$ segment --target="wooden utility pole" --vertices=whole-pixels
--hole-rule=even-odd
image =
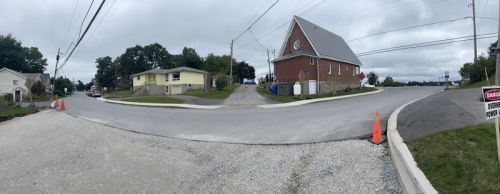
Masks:
[[[474,62],[478,61],[477,60],[477,46],[476,29],[476,22],[475,5],[475,0],[472,0],[472,5],[473,15],[472,20],[473,18],[473,28],[474,44]]]
[[[269,59],[267,59],[269,70],[269,76],[271,76],[271,71],[270,62],[269,49],[267,49],[267,58]]]
[[[60,55],[60,48],[58,48],[58,52],[56,58],[56,62],[54,74],[54,78],[52,86],[52,92],[51,96],[54,96],[55,86],[56,85],[57,73],[58,63],[60,58],[59,53]]]
[[[500,85],[500,51],[499,53],[500,47],[500,43],[499,45],[500,39],[500,22],[499,20],[498,27],[498,35],[497,39],[496,56],[496,72],[495,76],[496,80],[495,81],[495,85],[498,86]],[[499,117],[496,117],[495,120],[495,130],[496,134],[497,150],[498,159],[500,162],[500,137]],[[499,5],[499,17],[500,15],[500,3]]]
[[[230,51],[230,77],[229,75],[230,79],[229,86],[231,86],[233,81],[232,77],[232,73],[233,59],[233,47],[234,39],[231,40]]]

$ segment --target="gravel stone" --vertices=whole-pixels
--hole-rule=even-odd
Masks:
[[[365,140],[352,140],[313,144],[272,146],[266,145],[250,145],[189,141],[134,133],[76,118],[57,111],[50,110],[0,123],[0,189],[0,193],[401,193],[386,145],[374,145]]]

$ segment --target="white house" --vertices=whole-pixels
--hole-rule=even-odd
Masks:
[[[24,95],[27,95],[29,91],[25,84],[27,79],[31,79],[35,81],[40,81],[45,82],[43,78],[41,73],[23,73],[14,71],[7,68],[2,68],[0,71],[0,96],[3,96],[7,94],[12,94],[14,102],[21,102]],[[50,75],[49,77],[48,79],[50,79]]]

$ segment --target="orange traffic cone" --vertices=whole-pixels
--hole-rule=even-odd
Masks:
[[[61,106],[60,110],[65,110],[65,107],[64,100],[61,100]]]
[[[59,101],[58,98],[56,98],[55,103],[55,107],[56,109],[59,105]]]
[[[381,123],[380,125],[379,115],[379,111],[375,112],[376,116],[376,120],[375,120],[373,132],[372,143],[379,144],[383,142],[384,140],[382,136]]]

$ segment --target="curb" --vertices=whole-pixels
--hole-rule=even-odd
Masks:
[[[183,104],[179,104],[159,103],[147,103],[131,102],[112,100],[106,99],[101,97],[96,99],[103,101],[104,102],[116,104],[131,105],[139,106],[158,107],[165,107],[180,108],[199,109],[216,109],[221,107],[223,106],[215,106],[203,105]]]
[[[425,175],[418,166],[406,144],[404,142],[397,129],[397,122],[398,114],[407,106],[415,102],[437,93],[441,92],[443,90],[433,93],[407,103],[399,107],[394,111],[391,114],[388,120],[387,129],[387,136],[391,157],[396,170],[397,171],[399,180],[404,193],[438,193],[432,185]]]
[[[385,91],[381,88],[376,88],[377,90],[375,91],[363,93],[348,95],[341,96],[335,97],[331,97],[314,99],[304,100],[286,103],[276,104],[262,105],[256,106],[259,108],[276,108],[285,107],[296,106],[313,103],[327,101],[335,100],[353,97],[359,96],[368,95],[379,93]]]

